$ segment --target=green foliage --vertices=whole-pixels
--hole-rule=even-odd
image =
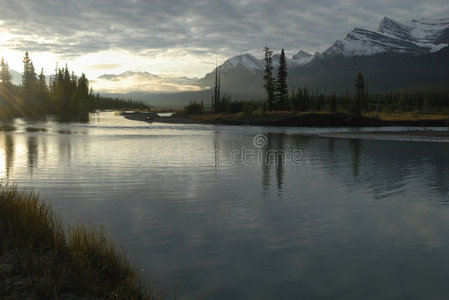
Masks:
[[[32,117],[47,114],[54,114],[65,117],[72,116],[87,115],[88,112],[97,109],[118,109],[149,108],[144,103],[128,100],[100,97],[99,94],[94,95],[90,88],[88,80],[84,73],[79,77],[69,71],[67,64],[64,69],[56,67],[54,76],[50,77],[50,85],[47,84],[43,69],[42,68],[39,76],[36,75],[33,63],[27,51],[23,59],[24,71],[22,78],[22,85],[19,87],[12,85],[8,64],[2,59],[1,63],[0,80],[0,119],[4,119],[18,116],[25,117]]]
[[[228,95],[224,95],[221,99],[221,112],[224,113],[229,113],[234,114],[238,113],[243,112],[246,114],[250,113],[262,107],[261,103],[254,101],[246,101],[232,100],[232,98]]]
[[[351,113],[355,115],[361,115],[361,110],[364,105],[365,95],[365,83],[363,75],[360,73],[358,73],[355,79],[354,88],[355,86],[355,95],[354,102],[351,109]]]
[[[284,49],[282,49],[280,57],[278,72],[277,77],[277,84],[276,88],[278,100],[278,108],[281,112],[288,109],[288,95],[287,78],[288,74],[287,70],[287,66]]]
[[[240,101],[234,100],[229,103],[229,110],[228,112],[232,114],[239,113],[243,111],[245,102],[244,101]]]
[[[204,107],[202,102],[191,101],[188,105],[184,107],[184,110],[187,115],[201,114],[204,111]]]
[[[242,110],[244,114],[250,114],[258,109],[258,104],[256,102],[252,101],[244,101],[243,106],[243,110]]]
[[[3,57],[2,56],[0,67],[1,67],[0,74],[0,81],[3,86],[7,87],[12,85],[12,76],[10,72],[8,63],[6,62],[5,61]]]
[[[267,47],[265,47],[264,50],[265,69],[264,74],[264,88],[266,89],[267,95],[267,99],[268,109],[269,111],[273,111],[274,107],[275,97],[275,89],[276,87],[273,75],[273,68],[272,57],[273,51],[272,51]]]
[[[310,99],[310,94],[308,89],[305,85],[303,88],[299,88],[293,98],[293,95],[291,101],[291,106],[293,110],[298,111],[306,111],[309,109]]]

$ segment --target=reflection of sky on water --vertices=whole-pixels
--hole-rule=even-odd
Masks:
[[[449,213],[447,203],[449,191],[449,157],[446,144],[313,138],[296,135],[302,130],[310,132],[315,129],[150,124],[126,120],[111,113],[94,114],[89,124],[61,123],[50,121],[30,123],[20,120],[15,123],[16,130],[0,132],[0,176],[18,183],[20,187],[39,191],[42,199],[51,203],[70,222],[76,220],[106,225],[110,234],[145,271],[145,277],[168,289],[176,288],[185,299],[203,298],[212,299],[288,299],[344,296],[349,299],[416,298],[445,296],[449,295],[446,284],[449,243]],[[246,167],[238,155],[234,164],[214,164],[215,157],[206,164],[193,166],[141,159],[150,151],[223,154],[227,158],[233,150],[243,147],[265,155],[272,150],[283,150],[287,155],[297,149],[302,150],[301,165],[281,164],[279,155]],[[260,132],[268,138],[263,148],[254,148],[253,137]],[[31,127],[45,130],[25,130]]]

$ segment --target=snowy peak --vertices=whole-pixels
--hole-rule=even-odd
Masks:
[[[305,51],[301,50],[299,52],[292,57],[292,59],[296,60],[300,60],[308,58],[312,56],[313,55]]]
[[[219,68],[221,71],[225,71],[239,67],[241,67],[249,71],[254,74],[261,71],[265,70],[265,62],[263,58],[259,59],[252,55],[248,53],[247,54],[235,56],[226,60]],[[288,68],[293,67],[304,65],[312,61],[315,56],[310,54],[305,51],[301,50],[291,58],[286,58]],[[278,53],[272,56],[273,68],[276,69],[279,67],[280,54]]]
[[[431,43],[437,45],[444,43],[449,43],[449,39],[445,33],[447,33],[449,29],[449,18],[445,19],[426,19],[412,20],[411,22],[403,24],[385,17],[382,21],[379,28],[380,33],[388,34],[405,40],[423,43]]]
[[[445,18],[441,19],[424,19],[414,20],[410,23],[412,28],[411,33],[412,38],[420,42],[425,43],[432,43],[437,45],[442,44],[449,44],[449,18]]]
[[[328,55],[337,54],[342,54],[346,56],[367,56],[379,53],[386,52],[406,53],[423,54],[428,53],[429,49],[425,47],[417,45],[411,42],[371,31],[358,28],[355,28],[352,32],[351,31],[343,41],[338,41],[324,53]]]
[[[332,56],[338,54],[346,56],[367,56],[387,52],[400,53],[416,55],[424,54],[441,50],[449,44],[449,18],[443,19],[427,19],[413,20],[407,23],[401,23],[386,17],[381,22],[377,32],[356,28],[346,36],[344,40],[337,41],[334,45],[324,52],[325,55]]]
[[[380,33],[393,36],[400,39],[407,40],[411,40],[411,36],[410,32],[411,32],[413,28],[404,24],[402,24],[396,21],[386,17],[384,17],[380,24],[378,31]]]
[[[253,73],[264,69],[264,65],[263,61],[258,59],[252,55],[248,53],[247,54],[241,55],[236,56],[226,60],[225,63],[220,66],[220,69],[223,70],[235,68],[235,67],[240,66],[248,70]]]

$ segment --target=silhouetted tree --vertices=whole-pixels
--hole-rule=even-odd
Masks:
[[[355,91],[355,100],[352,107],[352,111],[351,112],[356,115],[361,115],[361,109],[365,96],[365,83],[363,75],[360,73],[358,73],[355,79],[355,85],[354,83]]]
[[[337,95],[334,91],[334,93],[332,93],[331,98],[331,112],[336,112],[337,110]]]
[[[26,105],[29,113],[34,113],[36,106],[35,99],[36,101],[37,83],[37,79],[34,66],[29,56],[28,52],[26,52],[24,58],[23,57],[24,71],[22,77],[22,88],[23,88],[21,97],[24,105]]]
[[[287,70],[287,66],[284,49],[282,49],[280,57],[278,72],[277,77],[277,88],[278,102],[279,110],[286,110],[287,108],[288,96],[287,77],[288,75]]]
[[[8,63],[5,61],[3,57],[2,56],[1,62],[0,79],[1,83],[4,87],[8,87],[12,86],[12,76],[10,72]]]
[[[48,94],[49,91],[48,88],[46,81],[46,78],[44,74],[43,68],[41,68],[41,72],[38,79],[38,83],[39,91],[44,94]]]
[[[264,76],[264,88],[266,89],[267,95],[267,99],[268,109],[269,111],[273,111],[275,99],[275,83],[273,75],[273,68],[272,57],[273,51],[272,51],[267,47],[265,47],[264,50],[265,67]]]

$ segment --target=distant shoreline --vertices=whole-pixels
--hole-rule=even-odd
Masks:
[[[389,141],[396,141],[419,142],[430,142],[449,143],[449,131],[440,131],[418,130],[412,130],[408,131],[375,131],[353,132],[344,132],[322,133],[312,135],[312,136],[320,138],[354,139],[374,140]]]
[[[315,114],[313,113],[300,115],[284,114],[274,114],[263,117],[251,115],[250,116],[238,115],[198,115],[178,117],[163,117],[153,116],[151,120],[146,120],[150,113],[139,112],[135,112],[123,115],[126,119],[139,121],[164,123],[171,124],[203,124],[226,125],[273,126],[308,127],[376,127],[380,128],[385,127],[402,127],[406,126],[419,128],[423,130],[396,131],[382,131],[336,132],[313,134],[305,134],[306,136],[320,138],[362,139],[373,140],[400,141],[427,142],[442,142],[449,143],[449,129],[438,131],[425,130],[426,127],[447,127],[448,119],[443,118],[415,120],[381,120],[376,118],[351,116],[346,114]]]
[[[276,126],[297,127],[393,127],[398,126],[421,127],[449,127],[449,116],[443,115],[429,115],[429,119],[411,118],[410,116],[394,119],[383,119],[367,116],[356,116],[344,113],[283,113],[249,114],[212,114],[190,115],[175,114],[173,117],[161,117],[154,113],[135,112],[123,115],[126,119],[133,120],[151,122],[183,124],[205,124],[228,125]]]

